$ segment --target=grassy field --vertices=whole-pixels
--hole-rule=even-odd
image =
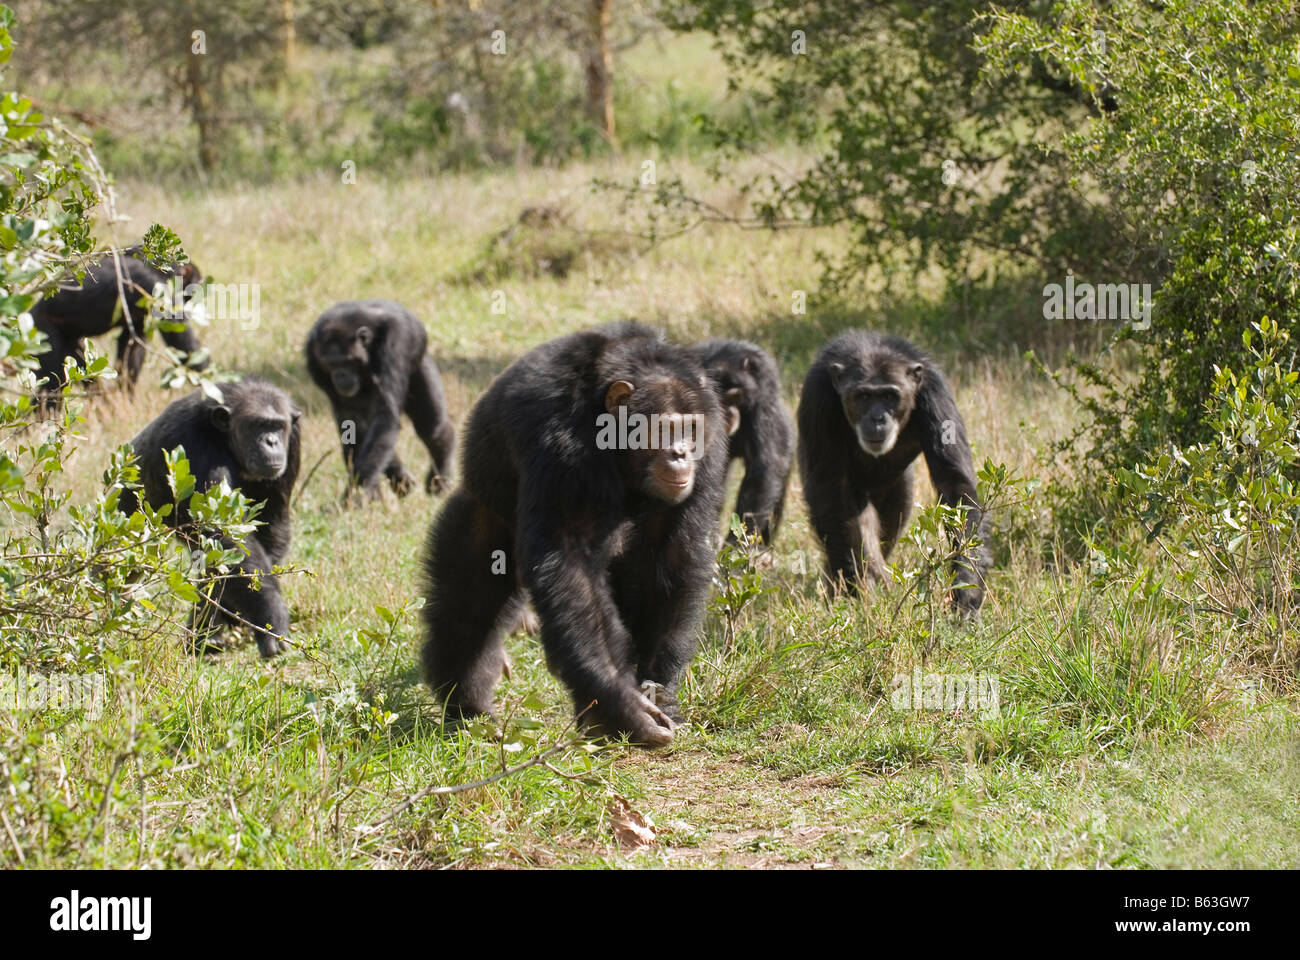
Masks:
[[[1007,287],[998,298],[959,304],[932,301],[923,285],[902,299],[868,291],[854,307],[818,301],[816,254],[843,241],[832,232],[759,233],[712,226],[648,250],[625,236],[611,200],[586,189],[592,175],[632,179],[642,157],[604,165],[423,179],[361,168],[353,186],[334,174],[273,187],[178,195],[144,182],[120,184],[121,239],[130,242],[153,220],[177,230],[193,258],[218,281],[260,284],[262,317],[255,331],[217,322],[202,337],[224,369],[266,376],[289,391],[303,410],[304,474],[324,458],[298,495],[291,559],[302,571],[283,578],[300,649],[265,665],[250,644],[198,662],[173,637],[135,652],[134,687],[116,688],[99,722],[68,726],[34,753],[29,782],[79,811],[102,804],[99,816],[52,823],[44,845],[0,844],[1,864],[311,867],[603,866],[924,867],[1296,867],[1300,861],[1300,752],[1295,701],[1250,685],[1241,643],[1167,601],[1057,561],[1043,507],[1034,495],[994,516],[996,566],[980,623],[961,627],[889,587],[865,601],[828,603],[817,588],[818,552],[794,475],[774,564],[759,571],[756,599],[715,598],[683,695],[689,724],[663,753],[574,743],[565,693],[546,670],[535,639],[512,637],[513,679],[500,688],[505,737],[439,732],[436,706],[417,675],[419,551],[439,502],[422,494],[348,511],[339,505],[345,477],[325,399],[307,380],[300,345],[315,316],[338,299],[393,297],[424,319],[458,424],[489,381],[527,347],[594,323],[635,315],[684,340],[727,334],[755,339],[779,358],[791,407],[810,359],[830,334],[847,327],[889,328],[931,349],[952,380],[977,456],[1043,480],[1059,469],[1047,447],[1075,423],[1070,401],[1031,370],[1022,351],[1060,357],[1072,338],[1037,321],[1038,291]],[[492,238],[528,206],[560,202],[584,232],[558,238],[575,253],[569,274],[472,279]],[[107,457],[174,398],[152,384],[163,367],[152,358],[135,398],[113,389],[86,406],[85,439],[71,467],[81,494],[91,493]],[[996,677],[997,711],[894,709],[890,681],[913,672]],[[473,790],[403,802],[424,787],[472,782],[555,747],[547,761]],[[428,457],[406,432],[402,457],[419,474]],[[114,756],[138,758],[102,797]],[[790,313],[795,290],[810,291],[808,315]],[[896,555],[901,568],[917,563],[919,548],[905,544]],[[659,174],[703,175],[664,159]],[[492,313],[494,290],[504,291],[505,315]]]

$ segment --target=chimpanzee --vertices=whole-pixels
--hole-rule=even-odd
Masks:
[[[64,383],[64,360],[70,356],[84,366],[84,338],[102,335],[120,326],[117,348],[118,362],[128,386],[134,388],[145,358],[144,334],[147,309],[139,305],[141,297],[152,295],[157,284],[167,285],[173,275],[179,276],[183,286],[202,282],[202,274],[193,263],[174,264],[164,270],[144,260],[141,247],[137,246],[120,251],[121,291],[118,282],[119,275],[112,254],[106,254],[100,263],[88,268],[81,286],[61,286],[57,292],[34,305],[31,312],[36,328],[45,334],[51,349],[38,357],[37,379],[45,380],[46,399]],[[182,324],[182,329],[159,329],[165,342],[186,358],[200,350],[199,340],[183,316],[168,318],[165,325]],[[190,364],[196,370],[207,369],[207,357],[198,354]],[[120,295],[125,294],[125,309]]]
[[[501,633],[516,620],[525,587],[538,614],[548,665],[568,687],[587,733],[598,737],[624,734],[643,747],[667,745],[681,716],[675,699],[679,673],[692,656],[714,565],[714,535],[722,502],[727,453],[723,412],[703,369],[688,348],[670,344],[649,328],[624,322],[560,337],[525,354],[497,378],[476,404],[469,418],[459,484],[436,520],[427,543],[425,567],[432,595],[425,611],[424,672],[450,723],[493,711],[493,690],[505,664]]]
[[[780,372],[774,359],[757,345],[744,341],[717,339],[698,344],[695,349],[718,392],[727,416],[730,458],[743,460],[745,472],[738,494],[734,512],[740,516],[750,536],[770,545],[781,519],[788,481],[795,453],[796,439],[794,422],[781,399]],[[734,542],[734,534],[727,537]]]
[[[829,342],[806,376],[798,412],[800,466],[804,492],[814,526],[827,552],[827,575],[836,587],[841,581],[852,593],[861,579],[877,581],[885,576],[885,562],[910,514],[913,496],[913,461],[922,454],[941,503],[967,507],[966,535],[986,536],[985,516],[977,497],[976,482],[965,427],[947,382],[936,365],[905,339],[852,330]],[[984,574],[991,562],[987,548],[981,545],[976,556],[955,559],[953,600],[962,614],[974,614],[984,601]]]
[[[236,574],[216,582],[210,603],[202,600],[191,616],[196,653],[206,649],[208,637],[222,628],[245,622],[253,627],[261,656],[272,657],[284,649],[276,637],[287,637],[290,616],[271,568],[283,561],[290,543],[290,496],[300,468],[299,413],[283,390],[251,376],[237,382],[218,384],[221,402],[199,391],[173,402],[130,442],[138,458],[143,497],[156,509],[173,501],[163,454],[179,446],[184,448],[198,491],[225,480],[232,488],[240,488],[248,501],[265,503],[256,518],[261,524],[243,545],[247,555]],[[187,502],[177,505],[167,522],[184,530],[188,520]],[[139,503],[134,490],[123,491],[119,507],[129,515]]]
[[[387,299],[336,303],[316,320],[304,346],[308,368],[314,381],[328,395],[341,436],[342,452],[351,482],[371,498],[379,495],[381,478],[386,477],[394,491],[402,497],[415,487],[415,480],[394,451],[404,410],[433,459],[424,484],[428,492],[442,492],[449,480],[455,432],[448,415],[440,375],[427,350],[427,333],[422,323],[406,308]]]

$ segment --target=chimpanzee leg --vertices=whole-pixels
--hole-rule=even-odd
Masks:
[[[518,592],[514,537],[507,527],[468,492],[461,488],[447,501],[434,526],[428,553],[431,597],[424,610],[427,639],[422,654],[425,677],[438,698],[445,703],[447,721],[493,713],[493,691],[506,663],[502,639],[507,615],[514,617]]]
[[[265,549],[253,535],[245,542],[249,553],[235,573],[223,583],[220,602],[225,609],[236,615],[238,619],[231,618],[235,625],[251,625],[262,657],[272,657],[286,649],[288,644],[279,638],[287,638],[289,630],[289,612],[278,585],[278,579],[272,572],[273,564]]]
[[[688,522],[681,522],[676,536],[670,533],[663,541],[646,540],[617,559],[610,576],[621,617],[632,636],[637,683],[645,694],[675,723],[683,722],[676,696],[680,675],[696,653],[704,595],[710,583],[708,567],[714,562],[711,554],[697,558],[686,533],[691,527]]]
[[[117,348],[119,364],[127,387],[133,391],[140,374],[145,358],[145,346],[139,335],[139,329],[130,319],[123,322],[123,330],[119,336]]]
[[[405,408],[419,437],[429,451],[433,463],[426,479],[426,486],[429,492],[441,492],[449,481],[452,467],[452,456],[454,445],[454,428],[449,418],[440,376],[431,358],[425,356],[419,367],[412,375],[408,389]]]

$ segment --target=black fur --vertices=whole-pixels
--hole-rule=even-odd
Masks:
[[[175,273],[186,284],[201,282],[201,274],[193,264],[175,265],[169,270],[156,267],[140,257],[140,247],[121,250],[122,286],[125,292],[126,310],[119,309],[119,286],[113,257],[106,254],[100,263],[87,269],[82,286],[65,286],[36,304],[31,311],[37,329],[44,333],[51,349],[39,356],[37,376],[44,381],[47,398],[64,383],[64,359],[71,357],[84,367],[84,339],[101,335],[120,327],[117,348],[118,363],[127,384],[133,387],[138,379],[145,355],[143,339],[147,310],[137,304],[141,297],[152,294],[157,283],[167,284]],[[199,340],[187,322],[182,330],[160,330],[163,340],[174,349],[187,356],[200,348]],[[192,364],[199,371],[207,367],[206,359]]]
[[[695,348],[714,384],[724,408],[734,407],[739,416],[739,425],[729,442],[729,457],[744,462],[745,474],[738,493],[734,512],[740,516],[750,536],[770,545],[780,522],[796,447],[796,433],[793,419],[782,400],[780,372],[775,360],[758,345],[742,341],[718,339],[704,342]],[[728,539],[734,542],[735,536],[728,533]]]
[[[941,503],[968,507],[966,532],[986,536],[986,518],[977,498],[975,474],[964,423],[941,371],[922,352],[902,338],[851,330],[828,343],[806,376],[798,412],[800,466],[804,492],[814,527],[827,551],[827,577],[853,591],[861,579],[877,580],[885,576],[884,563],[909,517],[913,501],[911,464],[923,455]],[[846,405],[854,402],[855,391],[872,382],[899,383],[903,403],[894,447],[876,457],[866,452],[860,444]],[[984,575],[991,562],[987,548],[982,546],[975,557],[956,558],[953,601],[964,614],[978,610],[984,599]]]
[[[703,371],[687,349],[666,343],[651,329],[622,322],[556,339],[525,354],[495,380],[471,412],[463,446],[461,480],[431,529],[424,562],[432,597],[425,609],[424,671],[436,696],[446,703],[448,720],[492,712],[494,688],[505,664],[501,633],[516,620],[525,587],[538,613],[548,664],[571,690],[576,711],[598,702],[582,719],[591,733],[625,733],[641,745],[658,746],[670,740],[678,676],[696,649],[698,625],[714,565],[713,539],[722,500],[726,447],[722,412]],[[633,453],[597,448],[597,424],[611,387],[621,380],[637,385],[627,406],[688,407],[704,416],[706,445],[696,465],[694,489],[676,505],[645,494]],[[505,558],[505,575],[492,573],[495,550]],[[661,712],[639,691],[646,684],[657,693]]]
[[[243,545],[248,554],[236,574],[217,583],[211,599],[255,627],[255,633],[260,652],[268,658],[282,651],[276,637],[287,637],[290,617],[272,568],[284,560],[290,544],[290,496],[300,470],[299,416],[289,397],[275,386],[253,377],[219,385],[224,404],[198,391],[172,403],[130,442],[138,459],[143,497],[154,509],[173,502],[163,455],[178,446],[184,447],[198,491],[225,480],[232,488],[240,488],[248,501],[265,503],[257,518],[261,524]],[[202,601],[191,616],[196,652],[202,652],[210,635],[237,622],[210,604]],[[167,521],[184,535],[189,513],[187,501],[175,509]],[[137,493],[129,490],[123,492],[119,507],[128,514],[137,509]],[[260,579],[260,589],[253,589],[254,576]]]
[[[343,456],[353,482],[370,496],[378,495],[380,482],[385,476],[398,495],[405,495],[416,483],[395,452],[402,412],[407,414],[433,461],[424,483],[428,492],[441,492],[449,481],[455,432],[448,415],[440,374],[428,354],[427,333],[422,323],[404,307],[390,300],[340,302],[324,312],[311,329],[305,347],[308,369],[315,383],[328,394],[343,444]],[[344,431],[347,420],[354,424],[355,443],[348,444]],[[344,395],[355,386],[356,393]]]

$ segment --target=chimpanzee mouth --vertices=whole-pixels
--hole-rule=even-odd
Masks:
[[[897,430],[887,430],[876,433],[867,434],[859,427],[856,431],[860,447],[870,456],[877,457],[885,455],[894,447],[897,437]]]
[[[242,474],[245,478],[254,481],[265,481],[277,479],[283,474],[287,464],[287,457],[282,454],[278,456],[265,457],[258,457],[255,462],[243,464]]]
[[[344,372],[337,372],[331,375],[331,381],[336,391],[343,397],[351,397],[356,395],[360,390],[361,383],[359,378],[353,374]]]
[[[680,480],[661,476],[658,481],[659,485],[669,502],[679,503],[685,500],[693,491],[694,477],[689,477]]]

